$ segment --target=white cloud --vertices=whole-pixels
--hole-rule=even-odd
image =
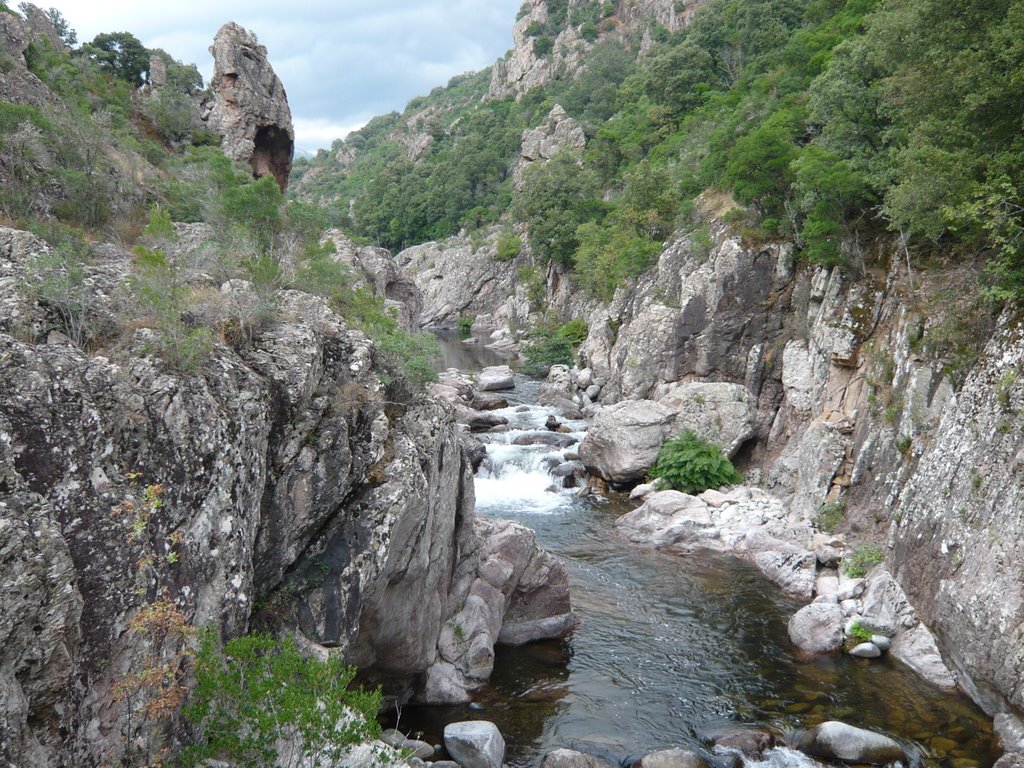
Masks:
[[[521,0],[321,0],[299,3],[276,0],[186,0],[157,4],[123,0],[36,0],[37,4],[59,8],[84,43],[100,32],[129,31],[147,46],[162,48],[179,60],[197,65],[207,78],[213,70],[208,48],[219,26],[231,19],[256,33],[287,90],[295,122],[299,147],[329,146],[338,131],[352,130],[374,115],[402,109],[410,99],[446,82],[454,75],[488,66],[511,46],[511,28]]]

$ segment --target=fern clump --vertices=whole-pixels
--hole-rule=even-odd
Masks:
[[[692,431],[686,430],[681,436],[667,441],[662,445],[656,462],[649,474],[649,479],[657,481],[660,488],[677,490],[690,494],[698,494],[706,490],[724,485],[742,482],[743,478],[720,448],[703,440]]]

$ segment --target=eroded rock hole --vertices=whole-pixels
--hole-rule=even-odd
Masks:
[[[282,191],[286,189],[292,162],[294,142],[287,132],[276,126],[264,126],[257,130],[254,140],[254,149],[250,162],[255,177],[259,178],[269,174],[273,175]]]

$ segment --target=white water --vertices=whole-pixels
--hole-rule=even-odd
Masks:
[[[549,473],[552,468],[566,461],[566,456],[575,452],[584,435],[585,422],[563,422],[554,410],[540,406],[514,405],[494,412],[509,420],[509,432],[480,435],[487,447],[488,457],[476,476],[476,498],[478,510],[485,514],[499,515],[511,505],[520,513],[550,514],[564,509],[567,497],[575,492],[561,487],[561,478],[554,478]],[[544,427],[545,423],[552,414],[574,432],[563,435],[574,440],[574,444],[563,448],[544,445],[515,445],[517,439],[557,435]]]

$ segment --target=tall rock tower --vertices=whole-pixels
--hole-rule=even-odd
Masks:
[[[258,43],[254,35],[236,23],[230,22],[220,28],[210,49],[215,61],[215,68],[211,86],[214,96],[212,108],[206,118],[210,127],[221,136],[222,149],[230,158],[250,163],[255,177],[273,174],[283,192],[287,186],[294,150],[294,133],[290,111],[284,87],[268,61],[266,48]]]

